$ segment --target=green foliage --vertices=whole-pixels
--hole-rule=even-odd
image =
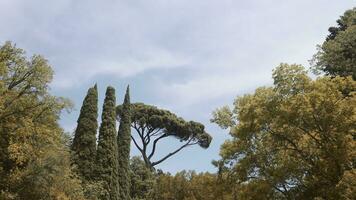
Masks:
[[[34,55],[30,59],[26,58],[24,51],[16,47],[9,42],[7,42],[0,47],[0,199],[7,199],[83,199],[82,189],[79,180],[72,171],[70,167],[69,154],[69,150],[66,146],[66,140],[63,131],[58,124],[60,112],[64,109],[70,107],[69,101],[59,97],[51,96],[48,91],[48,85],[52,79],[52,70],[45,59],[38,55]]]
[[[83,190],[84,194],[86,200],[98,200],[102,197],[108,197],[110,196],[107,189],[105,187],[105,183],[102,181],[95,180],[93,181],[86,181],[82,183]]]
[[[344,15],[342,16],[336,21],[338,26],[336,27],[330,27],[328,30],[330,33],[327,37],[326,41],[335,39],[337,35],[341,32],[346,30],[347,28],[351,26],[356,25],[356,8],[355,8],[345,11]]]
[[[132,137],[135,145],[141,153],[147,166],[151,168],[159,164],[180,151],[184,148],[193,145],[198,145],[204,148],[208,148],[211,141],[211,136],[205,132],[204,127],[201,123],[190,121],[188,122],[172,113],[166,110],[160,109],[154,106],[148,105],[141,103],[131,104],[131,127],[135,129],[140,139],[141,146],[136,138]],[[156,161],[151,161],[157,149],[157,142],[168,137],[174,137],[184,144],[174,151],[169,153],[165,156]],[[121,119],[123,112],[123,107],[118,105],[117,110],[118,115]],[[150,148],[149,145],[153,145]]]
[[[356,169],[353,169],[345,171],[340,181],[337,186],[337,189],[340,190],[342,198],[342,199],[351,200],[356,199]]]
[[[213,117],[210,121],[213,123],[217,123],[218,124],[223,128],[225,129],[234,125],[235,125],[235,121],[233,119],[233,113],[228,106],[224,106],[212,112]]]
[[[183,171],[179,172],[173,176],[168,173],[162,173],[158,175],[152,196],[148,199],[159,200],[214,200],[218,199],[225,200],[230,200],[234,199],[231,190],[231,185],[226,185],[222,181],[217,174],[205,173],[197,173],[193,171]]]
[[[178,173],[174,176],[171,176],[169,173],[165,174],[160,174],[157,180],[157,182],[156,186],[154,190],[154,200],[162,199],[169,200],[175,200],[192,199],[192,194],[190,190],[189,189],[189,177],[192,172],[189,172],[183,171]]]
[[[356,98],[355,93],[356,83],[351,77],[342,78],[338,77],[333,78],[324,77],[313,80],[309,78],[301,66],[281,64],[273,73],[274,86],[258,88],[255,93],[242,96],[237,98],[234,103],[233,119],[236,125],[229,126],[232,139],[225,142],[221,149],[222,160],[229,166],[232,174],[238,184],[239,189],[238,195],[239,199],[311,199],[315,198],[330,199],[343,199],[344,189],[337,187],[346,172],[354,168],[355,143],[353,139],[356,121],[356,107],[351,105],[356,105]],[[217,122],[223,122],[227,120],[213,119]],[[226,127],[226,124],[222,123],[222,128]],[[215,115],[216,117],[229,115]],[[344,182],[348,183],[347,177]]]
[[[104,188],[109,196],[101,196],[100,199],[108,199],[112,200],[123,199],[119,197],[118,166],[118,148],[116,138],[116,114],[115,110],[116,104],[115,89],[111,87],[107,87],[106,96],[104,102],[102,116],[102,120],[101,125],[99,131],[99,135],[97,153],[97,157],[96,162],[97,164],[94,177],[98,177],[98,180],[103,182]]]
[[[155,182],[156,184],[156,175],[153,171],[146,167],[146,165],[144,161],[140,159],[141,158],[136,156],[130,159],[130,181],[131,185],[130,190],[130,195],[132,200],[143,200],[150,199],[153,193]]]
[[[130,199],[130,173],[129,169],[130,165],[130,154],[131,132],[131,108],[130,99],[129,86],[127,88],[121,112],[119,129],[117,138],[118,150],[118,162],[119,166],[118,170],[120,199]],[[114,113],[116,108],[113,108]]]
[[[61,143],[58,144],[53,144],[46,149],[47,151],[42,157],[33,162],[29,163],[26,169],[16,171],[14,176],[23,177],[19,180],[13,180],[12,184],[17,186],[17,199],[63,199],[84,199],[80,179],[71,171],[70,164],[70,157],[69,150]]]
[[[59,125],[60,112],[72,106],[69,100],[50,95],[48,87],[53,77],[53,72],[46,59],[39,55],[27,58],[23,50],[8,42],[0,46],[0,199],[9,200],[25,200],[29,199],[50,200],[96,200],[100,199],[121,200],[227,200],[310,199],[351,200],[356,199],[356,173],[355,169],[356,145],[356,80],[356,7],[347,11],[337,21],[337,26],[328,28],[330,33],[314,57],[314,72],[326,72],[327,77],[310,78],[303,66],[282,64],[273,71],[273,86],[257,88],[254,93],[238,97],[234,101],[232,111],[229,106],[224,106],[213,112],[212,122],[225,129],[230,129],[231,138],[222,145],[220,153],[221,160],[212,162],[218,169],[217,173],[197,173],[193,171],[183,171],[173,175],[155,170],[155,166],[163,162],[183,149],[192,145],[208,148],[212,139],[200,122],[186,121],[169,111],[141,103],[130,104],[129,86],[126,92],[123,104],[116,107],[115,89],[111,87],[107,88],[102,115],[102,121],[99,131],[98,147],[96,147],[96,137],[98,125],[98,93],[96,85],[89,89],[82,105],[73,141],[70,145],[68,137]],[[181,146],[171,152],[166,151],[160,159],[155,157],[159,141],[170,137],[181,141]],[[138,157],[130,158],[130,147],[131,139],[140,152],[143,160]],[[120,121],[119,130],[116,134],[116,119]],[[136,129],[136,137],[131,136],[131,128]]]
[[[337,21],[339,26],[337,27],[333,27],[329,28],[330,34],[327,39],[322,45],[319,49],[318,52],[314,57],[314,69],[325,72],[327,75],[338,76],[353,76],[354,80],[356,80],[356,8],[353,9],[346,11],[344,15]]]
[[[93,180],[94,175],[93,172],[95,167],[96,145],[96,137],[98,124],[97,120],[98,116],[98,96],[97,87],[96,85],[93,87],[88,89],[88,91],[81,108],[79,117],[77,121],[77,126],[71,148],[73,152],[72,160],[76,167],[76,171],[81,178],[85,181]]]

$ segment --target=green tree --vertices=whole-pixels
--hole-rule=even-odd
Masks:
[[[70,108],[70,102],[64,98],[52,96],[49,92],[48,85],[52,81],[53,72],[47,61],[41,56],[37,55],[27,58],[24,51],[7,41],[5,44],[0,46],[0,199],[41,199],[45,200],[56,199],[83,199],[83,192],[79,180],[71,170],[69,156],[69,150],[65,144],[67,143],[66,137],[63,131],[59,126],[59,117],[62,110]]]
[[[118,171],[120,192],[120,199],[130,199],[130,175],[129,171],[130,163],[130,154],[131,132],[131,109],[130,98],[129,87],[128,85],[126,92],[124,100],[120,114],[120,122],[118,134],[117,138],[118,150],[118,159],[119,167]],[[114,110],[115,112],[115,107]]]
[[[218,174],[205,172],[206,173],[197,173],[194,171],[182,171],[177,173],[173,176],[168,173],[159,173],[157,176],[156,182],[154,185],[153,195],[148,199],[161,200],[217,200],[215,199],[224,200],[232,200],[233,198],[230,189],[232,185],[225,185],[221,182]],[[223,191],[220,189],[224,189]]]
[[[246,95],[236,98],[233,111],[226,112],[226,108],[214,112],[212,121],[223,127],[229,127],[232,138],[223,144],[220,152],[222,159],[229,167],[237,181],[239,199],[312,199],[316,198],[327,199],[345,199],[343,195],[349,182],[347,176],[342,183],[344,174],[350,173],[354,168],[355,142],[356,107],[350,105],[356,105],[356,96],[355,92],[356,82],[350,77],[343,78],[339,77],[332,78],[324,77],[313,80],[308,77],[302,66],[282,64],[273,73],[274,87],[260,87],[252,94]]]
[[[189,177],[191,173],[192,172],[182,171],[173,176],[171,174],[167,173],[160,173],[157,179],[157,183],[155,185],[153,197],[152,199],[157,200],[163,199],[166,200],[192,200],[193,196],[191,190],[190,192]]]
[[[343,199],[351,200],[356,199],[356,169],[351,169],[353,170],[349,170],[344,173],[342,178],[340,182],[338,183],[337,188],[337,189],[341,191],[342,200]]]
[[[338,26],[329,28],[330,33],[327,38],[325,42],[320,46],[317,53],[314,57],[313,62],[314,68],[318,71],[324,71],[327,75],[336,76],[353,76],[354,80],[356,80],[356,8],[352,8],[354,9],[347,10],[341,18],[337,20]]]
[[[329,28],[328,31],[329,31],[329,35],[327,36],[326,41],[335,39],[337,35],[341,32],[346,30],[347,28],[356,24],[356,8],[354,8],[344,12],[344,14],[335,22],[337,22],[337,26],[335,28],[334,26]]]
[[[85,181],[90,181],[94,178],[93,171],[95,167],[96,147],[96,137],[98,124],[97,120],[98,116],[98,96],[97,87],[96,85],[93,87],[88,89],[88,91],[81,108],[79,117],[77,121],[77,126],[71,148],[73,152],[72,160],[76,167],[76,170],[79,176]]]
[[[141,153],[147,167],[152,168],[174,155],[186,147],[194,145],[198,145],[204,148],[208,148],[211,141],[211,136],[205,132],[204,127],[201,123],[190,121],[188,122],[172,113],[166,110],[160,109],[154,106],[148,105],[141,103],[131,104],[131,127],[136,130],[138,137],[131,136],[134,143],[137,148]],[[158,142],[169,137],[178,138],[183,144],[175,150],[171,152],[169,152],[164,156],[153,162],[153,158],[156,152]],[[117,111],[119,118],[123,113],[123,106],[118,106]]]
[[[116,104],[115,89],[109,86],[106,91],[106,96],[104,102],[102,114],[102,120],[99,132],[98,146],[96,155],[97,157],[96,161],[97,165],[95,172],[95,176],[97,176],[99,181],[103,182],[104,189],[106,189],[109,196],[103,196],[99,198],[103,199],[107,199],[114,200],[121,199],[119,197],[118,166],[118,149],[116,137],[116,114],[115,110]]]
[[[152,199],[152,196],[154,188],[156,181],[156,173],[146,167],[145,163],[140,157],[136,156],[134,156],[130,161],[130,181],[131,185],[130,190],[130,195],[132,200],[141,200]]]

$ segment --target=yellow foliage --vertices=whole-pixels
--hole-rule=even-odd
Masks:
[[[29,62],[24,55],[24,51],[17,48],[9,42],[0,47],[0,194],[2,199],[82,199],[83,194],[82,189],[78,180],[71,171],[69,157],[69,151],[65,145],[65,142],[63,130],[59,127],[58,122],[60,112],[69,105],[67,100],[52,96],[48,93],[48,85],[52,78],[52,70],[45,59],[37,55],[33,56]]]
[[[254,199],[304,198],[319,197],[326,199],[340,199],[343,192],[335,188],[345,171],[354,167],[355,150],[356,110],[356,82],[350,77],[321,77],[314,80],[308,77],[306,72],[301,65],[293,65],[281,64],[273,73],[274,87],[265,87],[259,88],[252,94],[245,95],[236,99],[232,113],[220,114],[227,110],[219,110],[214,113],[221,113],[214,117],[225,117],[230,115],[234,125],[230,126],[230,133],[233,139],[225,142],[222,146],[220,153],[224,161],[231,165],[231,169],[241,186],[240,190],[243,190],[240,197],[244,199],[251,199],[246,197],[247,191],[257,191],[266,187],[260,184],[267,184],[269,193],[260,192],[261,197],[254,197]],[[214,119],[221,127],[226,129],[226,124],[219,124],[230,119]]]

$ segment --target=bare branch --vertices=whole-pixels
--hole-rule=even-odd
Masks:
[[[192,137],[189,141],[176,150],[170,153],[161,159],[157,161],[152,163],[152,167],[159,164],[167,159],[180,151],[184,148],[188,146],[194,145],[198,143],[199,142],[189,143],[191,142],[193,138]]]
[[[152,150],[149,156],[148,157],[150,160],[152,158],[155,152],[157,143],[160,139],[170,136],[167,134],[165,134],[159,137],[154,140]]]
[[[131,138],[133,141],[135,145],[139,150],[141,152],[143,152],[142,148],[140,148],[140,147],[132,135]]]
[[[150,135],[151,136],[155,136],[159,134],[157,133],[159,133],[163,130],[161,129],[157,129],[156,131],[152,131]]]

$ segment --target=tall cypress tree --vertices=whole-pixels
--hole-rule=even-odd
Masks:
[[[116,137],[116,115],[115,108],[116,106],[115,89],[109,86],[107,89],[103,107],[102,116],[102,120],[101,125],[99,131],[99,136],[97,152],[97,167],[95,173],[96,177],[98,177],[98,180],[102,181],[104,185],[104,188],[107,192],[108,196],[101,197],[101,199],[117,200],[119,197],[118,188],[119,190],[118,181],[118,159],[117,161],[118,153],[118,149]]]
[[[118,153],[119,169],[118,173],[119,177],[119,185],[120,199],[125,200],[130,199],[130,185],[129,174],[130,154],[131,132],[131,119],[130,102],[129,85],[127,88],[123,105],[123,111],[120,117],[120,124],[117,138],[118,148]]]
[[[88,91],[81,108],[79,117],[77,121],[77,127],[75,131],[75,134],[71,148],[73,152],[72,161],[77,167],[76,171],[81,178],[85,181],[92,180],[94,167],[95,167],[96,143],[96,137],[98,125],[97,119],[98,117],[98,99],[97,84],[93,87],[88,89]]]

